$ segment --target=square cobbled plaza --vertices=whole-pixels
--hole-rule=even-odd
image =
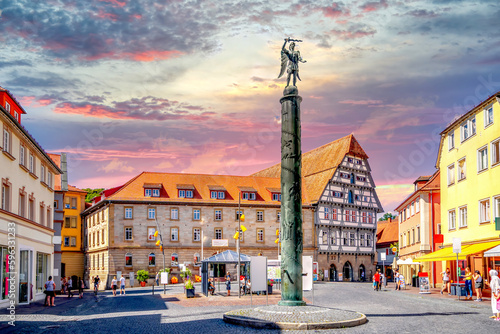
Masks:
[[[5,333],[180,333],[212,332],[221,333],[277,333],[281,330],[257,329],[233,325],[223,322],[223,314],[229,311],[250,308],[258,308],[267,304],[274,305],[281,299],[280,291],[275,289],[269,296],[255,294],[238,297],[236,286],[233,285],[232,294],[228,297],[224,285],[217,286],[214,295],[205,296],[199,292],[201,287],[196,283],[196,298],[187,298],[182,285],[167,285],[166,294],[163,294],[163,287],[151,287],[127,289],[125,295],[113,296],[111,291],[99,292],[96,297],[93,292],[86,290],[83,298],[62,296],[57,296],[55,300],[56,307],[46,307],[40,302],[16,309],[15,326],[8,325],[9,317],[5,311],[0,316],[0,332]],[[381,333],[385,332],[412,333],[498,333],[500,324],[492,319],[490,300],[483,297],[483,303],[460,299],[455,296],[441,295],[437,289],[431,289],[431,294],[421,295],[416,287],[398,291],[394,290],[394,283],[390,283],[380,291],[374,291],[371,283],[317,282],[314,286],[314,291],[304,291],[304,298],[309,305],[360,312],[366,315],[368,321],[364,324],[356,327],[322,330],[295,330],[290,332],[305,333]]]

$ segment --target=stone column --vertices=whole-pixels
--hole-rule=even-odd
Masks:
[[[281,192],[282,196],[281,209],[281,274],[282,284],[280,305],[289,306],[302,306],[306,304],[303,300],[302,281],[302,258],[303,246],[302,223],[301,166],[301,137],[300,114],[300,103],[302,99],[298,94],[297,86],[287,86],[284,91],[284,96],[280,99],[282,115],[281,160]]]

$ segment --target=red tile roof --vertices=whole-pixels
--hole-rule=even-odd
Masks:
[[[388,245],[397,242],[398,240],[399,229],[398,224],[399,219],[397,217],[391,221],[377,221],[377,245],[382,244],[386,244]]]

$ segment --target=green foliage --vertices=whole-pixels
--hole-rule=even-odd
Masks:
[[[159,270],[159,273],[166,272],[166,273],[170,273],[171,272],[171,268],[166,268]]]
[[[85,202],[90,203],[91,203],[92,199],[98,196],[104,189],[105,188],[97,188],[95,189],[87,188],[82,189],[87,192]]]
[[[191,277],[191,270],[189,269],[185,269],[187,270],[181,271],[180,275],[184,280],[187,277]]]
[[[149,276],[149,272],[144,270],[138,270],[137,274],[137,278],[139,282],[146,282],[148,280]]]
[[[185,283],[185,288],[188,289],[193,289],[194,287],[192,282],[189,278]]]
[[[390,218],[393,219],[397,218],[397,216],[390,213],[386,213],[377,221],[386,221]]]
[[[393,243],[388,247],[392,250],[393,247],[396,247],[397,249],[396,253],[394,254],[398,255],[399,251],[399,242],[394,242],[396,243]]]

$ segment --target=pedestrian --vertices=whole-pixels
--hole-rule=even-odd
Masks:
[[[374,276],[373,275],[374,285],[374,290],[379,291],[380,285],[380,280],[381,276],[380,275],[380,269],[377,269],[377,270]]]
[[[472,272],[471,272],[469,267],[466,267],[464,278],[465,283],[466,299],[472,300],[472,293],[473,295],[472,288]],[[470,298],[469,296],[470,293]]]
[[[116,276],[114,276],[112,280],[112,288],[113,296],[116,296],[117,282]]]
[[[55,298],[55,291],[56,287],[55,283],[52,279],[52,276],[50,276],[49,275],[48,280],[45,284],[45,286],[46,292],[45,290],[46,295],[45,304],[44,306],[55,306],[54,302]]]
[[[450,269],[448,268],[443,272],[441,273],[443,282],[442,285],[442,287],[440,293],[443,294],[444,290],[447,290],[449,296],[451,294],[451,290],[450,275]]]
[[[494,294],[492,294],[492,301],[494,298],[495,302],[497,311],[495,320],[498,321],[500,321],[500,285],[496,290]]]
[[[68,277],[67,281],[68,293],[68,298],[72,297],[74,295],[71,290],[72,290],[72,281],[71,277]]]
[[[230,271],[228,271],[225,277],[226,282],[227,296],[230,296],[231,284],[231,276],[229,272]]]
[[[474,301],[480,302],[482,301],[482,297],[483,279],[479,270],[476,270],[473,276],[474,281],[474,285],[476,294],[476,300]]]
[[[64,277],[61,277],[61,294],[66,294],[66,277],[62,276]]]
[[[98,275],[94,278],[94,292],[96,295],[99,288],[100,280],[100,279]]]
[[[78,278],[78,282],[77,285],[78,283],[79,298],[82,299],[83,297],[84,282],[83,281],[81,278],[81,277]]]
[[[155,280],[158,287],[159,285],[159,273],[156,273],[156,277]]]
[[[213,282],[213,278],[209,278],[208,283],[208,291],[212,294],[210,295],[214,295],[215,287]]]
[[[120,296],[121,294],[125,295],[125,279],[123,275],[121,275],[120,282]]]
[[[397,269],[396,268],[394,275],[394,279],[396,284],[395,286],[395,290],[400,290],[399,281],[399,273]]]
[[[490,283],[486,282],[486,284],[490,287],[492,294],[491,301],[491,305],[493,314],[494,315],[489,318],[497,318],[498,309],[497,308],[497,302],[496,298],[493,297],[494,293],[500,288],[500,280],[498,276],[498,272],[493,269],[489,271],[490,279]]]

